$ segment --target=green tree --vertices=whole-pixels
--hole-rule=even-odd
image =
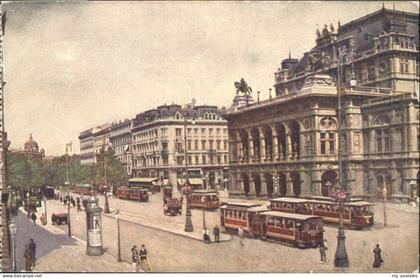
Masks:
[[[105,166],[106,168],[106,181],[108,185],[118,186],[122,184],[126,184],[128,180],[128,176],[123,166],[120,161],[116,159],[114,151],[110,147],[106,152],[103,147],[96,156],[96,160],[97,162],[95,166],[95,183],[98,185],[105,185]]]

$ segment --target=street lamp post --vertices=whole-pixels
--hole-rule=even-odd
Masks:
[[[67,203],[68,213],[68,217],[67,221],[68,225],[68,236],[71,237],[71,225],[70,221],[71,223],[70,218],[70,202]]]
[[[120,227],[119,214],[119,210],[117,210],[115,214],[115,218],[117,223],[117,245],[118,257],[118,262],[120,262],[122,261],[121,256],[121,251],[120,234]]]
[[[12,238],[11,242],[12,244],[11,248],[12,254],[12,271],[15,272],[17,271],[16,256],[16,242],[15,237],[17,230],[16,226],[12,217],[10,221],[9,228],[10,234]]]
[[[383,204],[384,216],[384,224],[385,228],[387,226],[386,209],[386,200],[387,190],[385,186],[384,185],[381,193],[382,193]]]
[[[105,202],[104,213],[110,213],[109,202],[108,197],[108,193],[107,176],[107,166],[106,155],[106,151],[104,147],[104,172],[105,194]]]
[[[26,205],[28,218],[30,218],[30,195],[29,190],[26,194],[27,199],[27,203]]]
[[[187,232],[193,232],[193,228],[191,216],[190,199],[191,187],[189,183],[188,176],[188,159],[187,138],[187,133],[186,135],[187,130],[186,125],[187,127],[187,114],[185,110],[184,115],[184,147],[185,173],[185,177],[184,193],[186,193],[186,221],[184,231]],[[194,119],[192,119],[192,123],[194,124]]]
[[[337,239],[337,247],[335,255],[334,266],[337,267],[349,267],[349,261],[345,245],[345,235],[343,221],[343,203],[347,197],[346,193],[342,189],[343,182],[342,167],[342,154],[341,133],[342,135],[341,126],[341,114],[342,110],[341,101],[341,81],[342,61],[347,54],[346,52],[340,53],[340,49],[338,52],[337,83],[337,96],[338,100],[337,115],[338,143],[338,163],[339,181],[339,185],[333,193],[334,199],[338,202],[339,206],[339,223]],[[354,80],[352,80],[352,86],[354,86]]]
[[[44,207],[44,213],[47,218],[47,207],[46,202],[47,204],[47,200],[46,196],[43,197]]]

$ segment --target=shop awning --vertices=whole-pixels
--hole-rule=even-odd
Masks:
[[[140,178],[133,178],[129,179],[129,183],[133,182],[134,183],[151,183],[158,180],[158,178],[154,177],[144,177]]]

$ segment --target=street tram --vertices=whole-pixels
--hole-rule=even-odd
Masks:
[[[219,201],[218,194],[216,190],[193,190],[190,195],[191,207],[192,208],[198,208],[210,210],[214,210],[219,208]]]
[[[374,215],[370,208],[372,205],[371,203],[364,201],[354,201],[356,202],[343,203],[343,224],[349,226],[353,228],[360,229],[367,228],[373,226],[374,222]],[[311,211],[311,214],[323,217],[325,222],[334,223],[338,224],[339,222],[340,211],[339,210],[339,204],[335,202],[327,201],[312,200],[308,200],[309,207]]]
[[[117,189],[117,197],[120,199],[132,200],[142,202],[148,202],[149,197],[148,196],[148,189],[144,188],[132,187],[122,186]]]
[[[244,203],[230,203],[228,202],[220,207],[221,213],[221,225],[225,228],[228,233],[236,232],[241,227],[245,234],[250,237],[273,241],[290,245],[294,247],[316,247],[322,242],[323,236],[323,226],[322,217],[311,215],[306,215],[273,211],[266,207],[258,204]]]
[[[308,204],[308,200],[304,199],[297,198],[281,197],[279,198],[272,199],[271,198],[269,207],[273,210],[289,213],[306,214],[311,214]]]
[[[300,247],[305,248],[310,247],[314,248],[321,244],[323,239],[323,226],[322,217],[317,216],[273,211],[260,212],[260,216],[262,219],[262,234],[259,236],[264,236],[269,239],[286,243],[296,247]]]
[[[324,221],[335,224],[339,224],[339,204],[329,200],[326,197],[320,200],[312,199],[286,198],[278,198],[270,200],[270,208],[275,211],[303,214],[308,214],[322,217]],[[372,204],[365,201],[351,201],[343,204],[343,224],[358,229],[367,228],[374,225],[374,215],[370,208]]]
[[[269,211],[266,207],[258,204],[252,203],[228,202],[220,206],[221,226],[225,227],[227,232],[234,232],[241,228],[242,228],[245,234],[253,237],[260,234],[260,229],[261,229],[259,215],[260,212]]]
[[[81,185],[76,185],[73,191],[75,193],[82,195],[82,194],[85,195],[89,196],[92,195],[92,191],[93,191],[93,194],[95,194],[95,190],[92,190],[93,187],[92,185],[88,184],[79,184]]]
[[[163,186],[161,189],[162,191],[163,199],[164,215],[168,215],[173,216],[182,214],[182,207],[183,199],[182,194],[180,198],[173,198],[172,188],[171,184],[167,186]]]

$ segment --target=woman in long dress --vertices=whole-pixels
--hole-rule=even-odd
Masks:
[[[373,266],[375,268],[379,268],[383,262],[381,255],[381,250],[378,243],[377,245],[376,243],[376,247],[373,251],[374,255],[374,259]]]

